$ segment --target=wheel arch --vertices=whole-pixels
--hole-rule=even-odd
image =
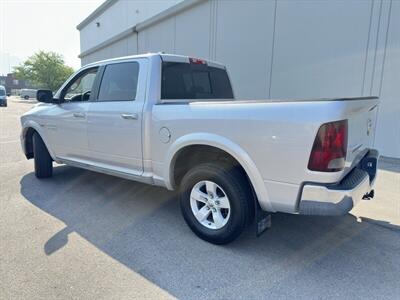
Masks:
[[[176,163],[183,151],[187,150],[188,148],[197,146],[202,147],[210,147],[219,151],[221,151],[232,157],[245,172],[252,186],[260,204],[260,205],[264,210],[273,211],[262,177],[255,164],[246,151],[236,143],[222,136],[208,133],[197,133],[183,136],[174,141],[168,151],[164,165],[166,166],[164,175],[165,181],[165,185],[170,189],[174,189],[178,186],[175,180]]]
[[[50,147],[49,146],[47,138],[43,131],[41,126],[36,123],[32,121],[28,121],[24,126],[22,132],[21,139],[22,145],[25,155],[28,159],[30,159],[34,157],[33,148],[33,134],[36,133],[41,137],[49,153],[53,160],[55,160],[55,156]]]

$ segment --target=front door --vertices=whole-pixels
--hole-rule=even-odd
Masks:
[[[139,175],[143,172],[142,149],[142,112],[144,103],[146,82],[147,64],[147,59],[139,59],[135,61],[120,62],[113,63],[106,65],[103,71],[97,97],[90,105],[87,115],[88,121],[88,144],[91,158],[98,167],[106,168],[133,175]]]
[[[54,146],[54,151],[56,156],[63,159],[78,161],[87,160],[88,156],[87,123],[87,113],[95,80],[97,74],[98,68],[91,68],[82,71],[73,78],[62,91],[60,95],[60,100],[61,104],[55,106],[50,117],[51,121],[48,130]]]

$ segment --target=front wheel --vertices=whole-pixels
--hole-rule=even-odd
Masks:
[[[181,208],[183,216],[188,225],[195,234],[206,241],[216,244],[225,244],[230,242],[237,238],[251,219],[253,203],[252,195],[249,184],[245,175],[242,170],[234,166],[230,167],[207,163],[195,167],[186,174],[182,180],[181,187]]]
[[[52,176],[53,167],[52,164],[52,159],[47,149],[47,148],[42,139],[38,133],[34,133],[33,136],[33,142],[34,162],[35,174],[37,178],[47,178]]]

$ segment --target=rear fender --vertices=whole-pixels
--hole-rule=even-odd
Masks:
[[[261,207],[263,210],[274,211],[264,185],[264,182],[260,173],[256,166],[246,151],[237,144],[225,137],[209,133],[196,133],[183,136],[174,141],[168,151],[164,161],[164,166],[168,166],[164,171],[165,184],[168,189],[174,189],[175,187],[174,176],[173,171],[177,153],[186,146],[199,145],[205,145],[218,148],[226,152],[236,159],[243,168],[248,176],[253,187]]]

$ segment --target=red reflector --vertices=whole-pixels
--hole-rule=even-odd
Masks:
[[[206,65],[206,61],[201,59],[195,58],[189,58],[190,63],[195,64],[197,64]]]
[[[340,121],[323,124],[319,129],[312,148],[308,165],[308,169],[313,171],[332,172],[343,170],[345,163],[347,147],[347,140],[348,126],[347,120]]]

